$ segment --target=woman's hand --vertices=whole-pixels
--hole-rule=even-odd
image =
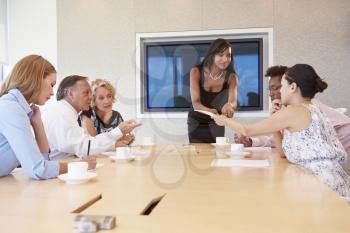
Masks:
[[[31,118],[30,117],[30,122],[33,127],[42,124],[41,113],[39,107],[33,104],[32,106],[31,104],[31,108],[33,112],[33,114]]]
[[[135,138],[135,136],[131,134],[127,134],[123,136],[128,143],[128,145],[129,145],[134,142]]]
[[[212,116],[214,117],[212,117],[217,125],[222,126],[224,126],[225,125],[228,118],[226,116],[222,115],[216,115],[218,114],[214,115]]]
[[[222,114],[229,118],[232,118],[234,114],[234,108],[230,105],[232,104],[226,103],[222,108],[221,113],[222,111]]]
[[[127,147],[129,143],[129,141],[124,138],[124,135],[122,138],[118,139],[115,143],[115,147]]]
[[[115,145],[117,147],[125,147],[129,145],[135,140],[135,136],[134,136],[130,134],[127,134],[125,135],[119,139],[117,141]]]

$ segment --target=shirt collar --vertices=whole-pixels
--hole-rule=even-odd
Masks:
[[[33,112],[29,104],[21,92],[17,89],[12,89],[8,91],[8,99],[16,101],[24,110],[28,116],[28,117],[32,117],[33,113]]]
[[[64,99],[58,101],[65,105],[72,111],[77,115],[79,114],[76,110],[69,102]]]

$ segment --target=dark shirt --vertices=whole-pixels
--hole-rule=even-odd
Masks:
[[[87,111],[83,111],[80,115],[80,121],[83,114],[84,115],[90,118],[93,122],[97,132],[97,134],[108,132],[117,127],[120,123],[124,121],[120,113],[114,110],[112,110],[112,115],[110,119],[109,119],[107,123],[104,123],[97,115],[93,109],[91,109]]]

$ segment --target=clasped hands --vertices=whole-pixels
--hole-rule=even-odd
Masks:
[[[123,134],[123,136],[116,141],[115,146],[116,147],[124,147],[129,145],[135,140],[135,136],[129,133],[137,127],[141,126],[142,124],[137,122],[134,120],[128,120],[119,124],[119,128]]]

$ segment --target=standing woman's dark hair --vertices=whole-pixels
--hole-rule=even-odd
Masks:
[[[225,40],[221,38],[218,38],[210,44],[210,45],[203,60],[198,66],[204,67],[208,67],[209,71],[211,71],[211,69],[214,63],[214,59],[215,55],[222,53],[227,49],[231,47],[231,45]],[[233,52],[231,55],[231,61],[229,65],[226,69],[226,77],[232,74],[236,74],[234,67]]]
[[[310,98],[310,99],[314,98],[315,94],[319,92],[323,92],[328,86],[328,84],[320,78],[313,67],[309,65],[305,64],[296,64],[288,69],[285,74],[285,79],[287,80],[289,84],[294,83],[300,88],[301,93],[304,98]]]

